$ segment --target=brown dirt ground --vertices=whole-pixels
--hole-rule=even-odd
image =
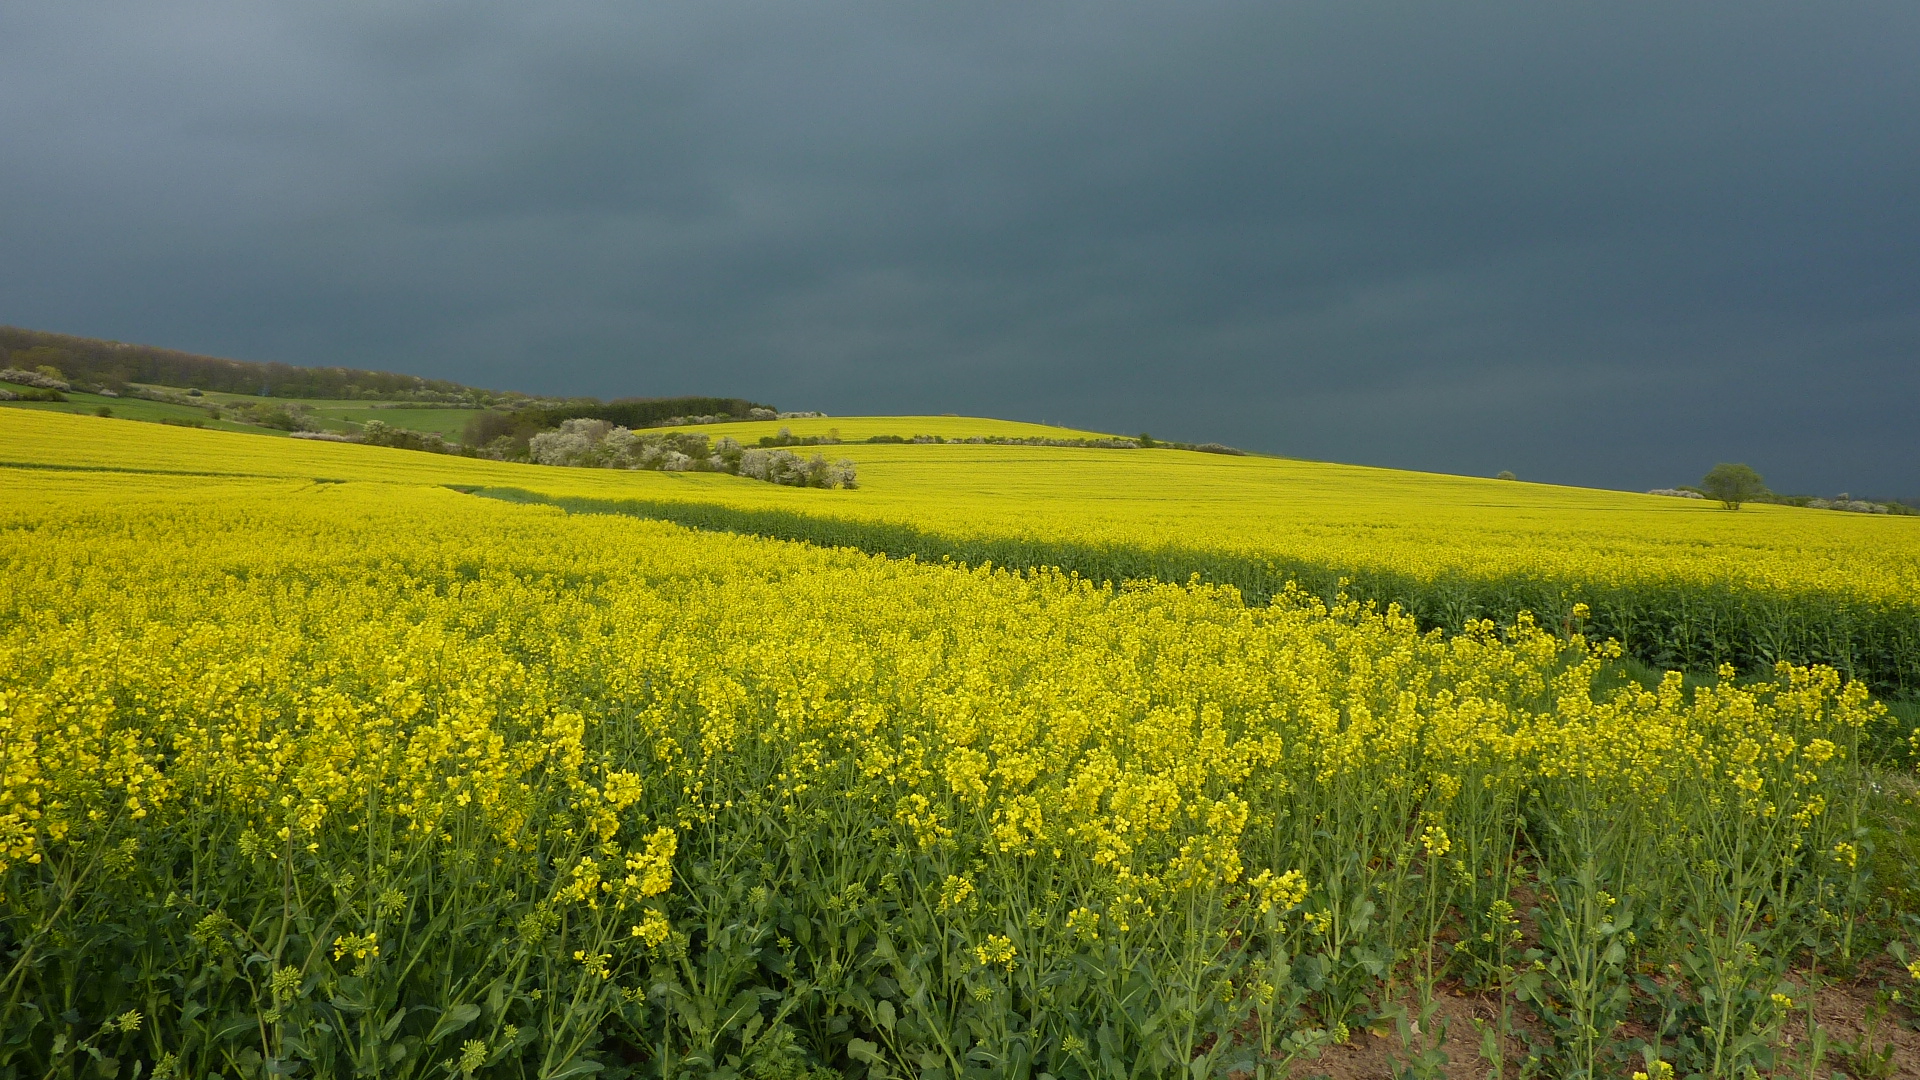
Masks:
[[[1920,1033],[1914,1030],[1912,1013],[1906,1004],[1894,1005],[1887,1014],[1875,1019],[1872,1014],[1878,1011],[1875,984],[1865,981],[1828,987],[1815,997],[1814,1014],[1820,1026],[1826,1029],[1830,1047],[1818,1073],[1824,1078],[1839,1070],[1855,1080],[1871,1080],[1875,1077],[1903,1080],[1920,1080]],[[1852,1047],[1877,1055],[1890,1043],[1893,1051],[1886,1070],[1876,1073],[1871,1069],[1872,1057],[1864,1060],[1847,1052]],[[1797,1055],[1804,1052],[1804,1030],[1793,1030],[1799,1025],[1790,1025],[1789,1045]]]
[[[1324,1075],[1334,1080],[1377,1080],[1393,1076],[1395,1060],[1406,1056],[1397,1027],[1387,1026],[1370,1031],[1357,1029],[1347,1044],[1327,1049],[1318,1061],[1297,1062],[1293,1071],[1296,1077]],[[1447,1080],[1479,1080],[1487,1074],[1487,1067],[1480,1058],[1480,1035],[1473,1020],[1489,1020],[1497,1017],[1497,1006],[1490,999],[1444,991],[1436,993],[1436,1029],[1446,1032],[1442,1048],[1448,1053]],[[1524,1056],[1525,1047],[1510,1039],[1506,1049],[1510,1060]]]
[[[1840,1073],[1850,1080],[1920,1080],[1920,1031],[1916,1031],[1910,1001],[1895,1005],[1875,1021],[1877,986],[1898,985],[1903,980],[1870,976],[1855,982],[1830,986],[1817,993],[1813,1012],[1826,1033],[1828,1049],[1816,1075],[1823,1080]],[[1397,1030],[1389,1024],[1372,1031],[1356,1029],[1347,1044],[1326,1049],[1318,1060],[1297,1060],[1291,1073],[1295,1078],[1326,1077],[1330,1080],[1389,1080],[1394,1074],[1396,1061],[1407,1057]],[[1491,1070],[1480,1054],[1481,1038],[1474,1020],[1492,1021],[1498,1005],[1492,998],[1457,989],[1444,989],[1436,995],[1437,1018],[1444,1023],[1447,1080],[1484,1080]],[[1805,1035],[1802,1025],[1790,1023],[1783,1042],[1788,1058],[1776,1077],[1804,1076]],[[1508,1039],[1506,1077],[1517,1077],[1527,1048],[1520,1039]],[[1893,1050],[1881,1072],[1872,1068],[1872,1061],[1890,1044]],[[1513,1019],[1525,1033],[1534,1027],[1522,1008]],[[1874,1057],[1864,1059],[1853,1052],[1865,1051]]]

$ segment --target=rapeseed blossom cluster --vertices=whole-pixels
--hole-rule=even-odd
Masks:
[[[1880,706],[1830,669],[1779,666],[1765,682],[1643,686],[1619,676],[1618,648],[1527,619],[1426,633],[1399,610],[1293,592],[1254,606],[1228,587],[1139,584],[1111,590],[1066,574],[938,566],[490,501],[409,485],[19,471],[0,529],[0,929],[16,951],[0,991],[0,1066],[44,1073],[81,1041],[192,1076],[239,1069],[390,1076],[564,1074],[627,1060],[654,1072],[830,1066],[961,1077],[996,1060],[1009,1075],[1105,1076],[1102,1054],[1142,1075],[1198,1075],[1329,1038],[1431,956],[1461,972],[1501,970],[1523,879],[1536,967],[1509,989],[1564,1026],[1567,1069],[1591,1069],[1634,965],[1700,955],[1728,1014],[1699,1020],[1730,1048],[1775,1021],[1774,962],[1856,894],[1856,744]],[[101,1026],[134,1007],[149,1019],[134,1030]]]

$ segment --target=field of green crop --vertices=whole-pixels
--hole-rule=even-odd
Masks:
[[[266,429],[225,420],[213,420],[203,408],[151,401],[129,396],[111,396],[72,391],[64,394],[68,400],[61,402],[0,402],[0,408],[84,415],[93,415],[104,407],[115,417],[138,421],[190,423],[217,430],[280,434]]]
[[[368,421],[377,420],[392,426],[418,431],[440,434],[451,441],[458,441],[465,424],[482,410],[472,409],[390,406],[383,405],[371,406],[366,401],[343,401],[316,399],[300,402],[311,406],[314,416],[330,429],[357,430]]]
[[[202,397],[209,405],[229,405],[304,406],[323,429],[346,432],[357,431],[368,420],[378,420],[390,425],[417,431],[436,433],[456,442],[468,420],[482,410],[475,409],[410,406],[405,403],[378,403],[362,400],[270,398],[210,391]]]
[[[285,433],[228,418],[212,419],[206,407],[262,406],[268,408],[306,407],[321,430],[355,432],[371,419],[416,431],[436,433],[456,442],[468,420],[482,410],[449,408],[390,406],[355,400],[272,398],[221,392],[205,392],[191,406],[143,399],[132,395],[110,396],[71,391],[64,402],[0,402],[0,408],[18,408],[39,411],[91,415],[104,406],[116,417],[135,420],[189,422],[217,430],[278,434]]]

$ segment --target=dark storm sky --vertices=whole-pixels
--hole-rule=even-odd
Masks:
[[[960,411],[1226,443],[1287,455],[1630,488],[1694,480],[1718,459],[1750,462],[1780,490],[1920,495],[1920,4],[1718,2],[810,3],[120,3],[14,0],[0,7],[0,322],[255,359],[386,368],[538,392],[603,395],[736,394],[837,414]]]

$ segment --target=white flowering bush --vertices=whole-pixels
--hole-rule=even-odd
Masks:
[[[58,377],[41,372],[14,368],[0,369],[0,382],[10,383],[48,390],[65,391],[73,389],[68,382]]]
[[[564,420],[559,428],[534,435],[529,441],[529,455],[532,461],[539,464],[566,466],[600,466],[608,451],[605,439],[614,427],[605,421],[589,419]]]
[[[787,486],[826,488],[851,488],[857,485],[855,463],[844,459],[830,463],[819,453],[807,460],[787,450],[747,449],[728,436],[711,445],[706,434],[639,432],[601,420],[569,419],[556,428],[530,437],[527,456],[533,463],[562,466],[634,469],[672,472],[703,471],[725,472]]]

